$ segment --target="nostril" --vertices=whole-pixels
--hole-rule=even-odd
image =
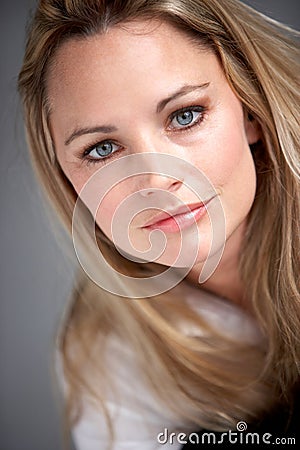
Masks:
[[[149,188],[147,189],[143,189],[139,191],[141,195],[141,196],[146,197],[148,197],[153,194],[158,190],[153,188]]]
[[[173,192],[178,190],[181,186],[182,185],[182,181],[175,180],[177,181],[174,181],[171,185],[169,189],[169,191]]]
[[[142,186],[140,193],[143,197],[148,197],[153,194],[160,190],[171,192],[174,192],[178,190],[181,186],[183,182],[179,180],[169,177],[162,175],[155,175],[155,177],[151,177],[148,184],[149,187]]]

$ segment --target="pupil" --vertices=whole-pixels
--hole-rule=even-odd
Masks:
[[[96,150],[100,157],[101,156],[105,156],[109,155],[112,151],[112,144],[110,143],[106,143],[101,145],[100,145],[96,147]]]
[[[186,111],[178,115],[177,120],[177,122],[181,125],[187,125],[191,123],[193,119],[193,113],[190,111]]]

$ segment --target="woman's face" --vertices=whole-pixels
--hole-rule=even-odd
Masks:
[[[179,180],[142,170],[140,175],[123,180],[109,191],[103,200],[96,217],[96,221],[105,234],[112,239],[111,224],[113,216],[122,201],[138,191],[145,204],[151,199],[152,207],[136,215],[128,226],[128,233],[135,247],[144,252],[149,248],[149,235],[153,229],[160,229],[167,237],[167,251],[156,261],[170,266],[180,246],[180,231],[190,226],[191,214],[177,214],[174,219],[160,221],[159,211],[153,207],[153,200],[163,192],[173,194],[158,207],[169,211],[174,208],[174,197],[194,210],[191,221],[196,220],[202,244],[197,257],[197,262],[203,261],[208,254],[211,237],[211,228],[208,212],[217,200],[221,202],[226,220],[226,239],[241,229],[254,200],[256,185],[255,170],[249,144],[256,142],[259,137],[256,125],[245,119],[242,106],[227,82],[218,59],[213,52],[200,46],[181,31],[166,23],[142,22],[111,28],[107,33],[88,38],[67,41],[58,50],[48,78],[48,92],[51,111],[50,126],[59,163],[78,194],[98,168],[109,167],[109,163],[124,156],[142,153],[166,154],[177,157],[191,164],[209,179],[215,190],[215,195],[205,207],[185,183],[185,175]],[[144,226],[150,221],[152,226]],[[128,224],[123,223],[125,231]],[[159,172],[159,166],[153,171]]]

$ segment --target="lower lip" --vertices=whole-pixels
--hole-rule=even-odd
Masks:
[[[183,230],[189,227],[196,222],[206,214],[206,206],[203,205],[193,210],[189,211],[185,213],[179,214],[160,221],[146,227],[146,229],[155,230],[157,229],[162,231],[171,233],[175,233],[181,230]]]

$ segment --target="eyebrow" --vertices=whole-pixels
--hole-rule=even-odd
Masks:
[[[114,132],[118,130],[115,126],[111,125],[101,125],[103,126],[85,127],[79,127],[75,129],[65,141],[65,146],[69,145],[73,140],[83,135],[88,134],[101,133],[108,134]],[[184,85],[174,93],[168,97],[160,101],[157,106],[156,111],[158,113],[162,112],[162,110],[166,107],[168,103],[176,99],[189,93],[197,90],[204,89],[208,87],[210,83],[208,82],[198,85]]]
[[[165,99],[162,100],[158,103],[156,112],[159,113],[165,108],[168,103],[174,100],[191,92],[204,89],[208,87],[210,83],[208,82],[198,85],[184,85],[173,94]]]
[[[65,146],[69,145],[76,138],[86,134],[101,133],[107,134],[110,133],[117,131],[117,127],[108,125],[106,126],[100,126],[90,127],[76,128],[71,134],[65,141]]]

